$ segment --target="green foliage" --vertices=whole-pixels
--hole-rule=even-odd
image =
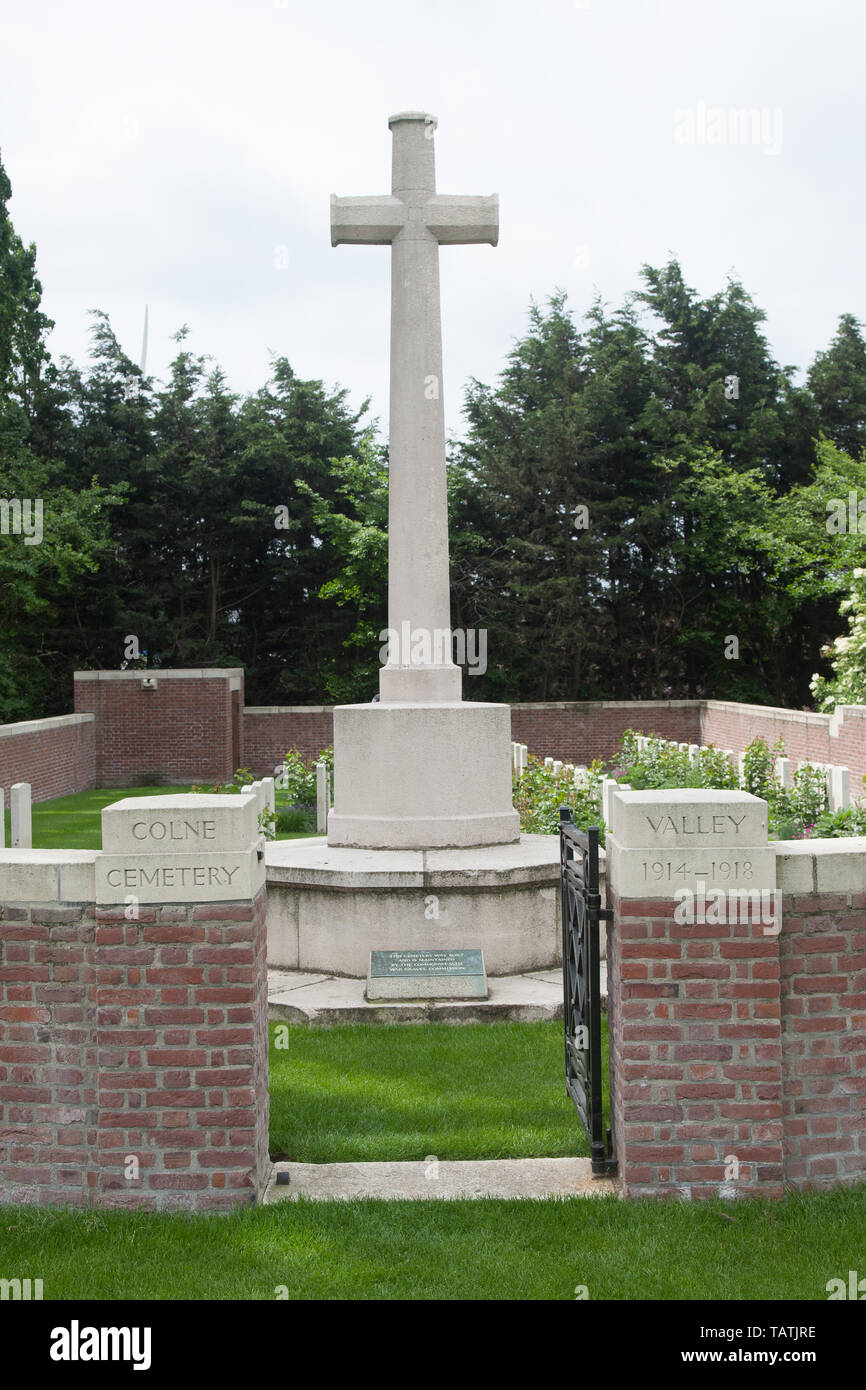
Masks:
[[[275,830],[277,834],[314,834],[316,830],[316,818],[315,811],[306,806],[278,805],[276,809]]]
[[[559,829],[559,812],[561,807],[571,807],[575,825],[582,830],[595,825],[600,829],[600,844],[604,844],[605,825],[601,813],[601,780],[604,774],[604,764],[597,760],[593,761],[581,785],[575,786],[573,770],[556,773],[542,760],[531,755],[521,775],[513,774],[513,803],[520,816],[521,833],[557,834]]]
[[[818,710],[833,712],[838,705],[866,704],[866,568],[856,567],[851,572],[850,590],[840,605],[840,612],[848,621],[848,634],[838,636],[826,650],[834,676],[829,680],[819,674],[813,676],[811,687]]]
[[[687,750],[680,750],[677,744],[655,736],[649,736],[642,750],[638,748],[637,740],[639,736],[631,729],[624,733],[621,743],[622,752],[617,761],[623,770],[619,778],[634,790],[679,788],[677,787],[731,789],[737,787],[737,773],[726,753],[711,745],[701,748],[694,764],[690,762]]]
[[[292,747],[284,755],[279,771],[276,775],[276,797],[277,805],[315,804],[316,796],[315,770],[308,767],[296,747]]]
[[[810,838],[866,837],[866,807],[862,803],[833,812],[826,810],[817,815]]]

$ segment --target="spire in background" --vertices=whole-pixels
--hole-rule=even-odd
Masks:
[[[148,341],[148,306],[146,305],[145,310],[143,336],[140,367],[143,377],[146,373],[146,364]]]

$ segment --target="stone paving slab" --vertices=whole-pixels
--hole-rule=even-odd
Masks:
[[[490,1198],[539,1200],[546,1198],[586,1197],[615,1194],[619,1191],[613,1180],[592,1178],[590,1158],[547,1158],[477,1161],[439,1161],[432,1157],[421,1161],[317,1164],[279,1162],[274,1165],[274,1173],[264,1198],[266,1204],[303,1197],[315,1200],[352,1200],[366,1197],[393,1200],[446,1200]],[[288,1184],[277,1184],[277,1174],[289,1174]]]
[[[368,1001],[365,997],[365,979],[271,969],[268,976],[268,1017],[275,1021],[325,1026],[353,1022],[417,1023],[431,1021],[462,1023],[485,1021],[514,1021],[525,1022],[560,1019],[562,1015],[562,985],[560,971],[542,971],[519,976],[488,977],[489,997],[485,1000],[438,1000]],[[606,1008],[606,966],[601,963],[602,1006]]]

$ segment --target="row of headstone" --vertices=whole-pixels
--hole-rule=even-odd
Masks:
[[[32,848],[32,795],[31,784],[22,782],[11,785],[10,791],[10,848]],[[5,848],[5,791],[0,787],[0,849]]]
[[[564,775],[578,789],[584,788],[588,785],[590,777],[589,768],[585,765],[576,765],[556,760],[551,757],[545,757],[544,765],[552,771],[555,776]]]
[[[832,812],[849,807],[851,803],[850,786],[850,771],[847,767],[805,760],[798,763],[797,771],[808,767],[815,768],[824,774],[827,789],[828,805]],[[775,764],[775,776],[785,790],[791,790],[793,786],[793,773],[791,761],[788,757],[777,757]],[[745,784],[745,753],[735,754],[732,749],[721,750],[737,768],[740,784]],[[699,760],[702,746],[684,743],[670,744],[683,752],[687,752],[690,764],[695,765]],[[651,740],[646,736],[638,736],[636,742],[639,751],[644,751]]]
[[[639,753],[645,751],[650,742],[660,742],[676,748],[687,755],[690,765],[694,766],[699,762],[701,753],[706,746],[685,742],[677,742],[645,736],[636,736],[636,742]],[[735,767],[737,764],[737,756],[733,749],[723,749],[722,752]],[[742,763],[742,755],[740,755],[740,766]]]
[[[520,776],[527,766],[528,756],[528,746],[523,744],[512,741],[511,746],[511,759],[513,772]]]

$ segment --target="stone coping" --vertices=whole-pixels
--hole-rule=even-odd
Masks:
[[[523,835],[518,843],[457,849],[417,850],[373,850],[329,846],[325,836],[266,844],[267,883],[300,886],[318,886],[332,889],[381,888],[440,888],[483,889],[559,881],[559,836]]]
[[[335,707],[331,705],[327,706],[319,705],[272,706],[258,707],[244,705],[244,716],[291,714],[332,714]]]
[[[820,840],[774,841],[770,846],[776,850],[776,870],[777,888],[784,893],[858,893],[866,891],[866,837],[844,837]]]
[[[244,668],[139,668],[131,670],[87,670],[74,672],[74,681],[107,682],[129,680],[141,680],[147,678],[191,679],[239,677],[244,675]]]
[[[61,716],[48,717],[43,719],[14,722],[0,725],[0,738],[44,732],[54,728],[77,725],[94,722],[96,717],[94,713],[74,713]]]
[[[83,850],[37,849],[8,848],[0,850],[0,904],[18,904],[32,902],[47,904],[70,903],[93,903],[95,899],[95,868],[98,852]]]
[[[460,850],[404,851],[342,849],[328,846],[325,837],[266,843],[265,856],[268,884],[311,885],[332,888],[415,888],[432,887],[468,889],[550,882],[559,878],[558,836],[523,835],[519,844]],[[83,850],[0,848],[0,903],[44,902],[92,902],[94,898],[95,866],[100,851]],[[776,854],[777,886],[784,893],[866,892],[866,836],[819,840],[771,841],[768,846]],[[605,855],[600,850],[600,872],[604,877]]]

